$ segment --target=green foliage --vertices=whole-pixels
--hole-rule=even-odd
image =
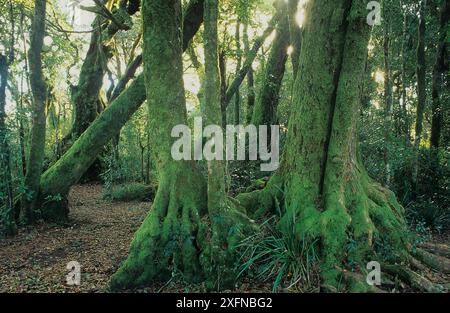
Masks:
[[[239,275],[241,278],[244,274],[262,281],[269,281],[273,282],[273,291],[275,292],[284,289],[307,292],[313,290],[316,286],[318,277],[317,270],[318,261],[317,248],[317,241],[310,243],[306,241],[299,241],[295,234],[295,225],[291,225],[292,232],[288,233],[281,233],[276,226],[278,219],[274,216],[261,225],[261,231],[243,240],[238,246],[241,256],[241,262]]]

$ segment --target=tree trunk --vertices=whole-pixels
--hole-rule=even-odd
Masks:
[[[383,153],[384,165],[383,182],[385,186],[389,185],[391,178],[389,147],[391,140],[391,131],[393,108],[393,96],[392,77],[390,61],[390,19],[388,11],[386,7],[386,1],[384,7],[384,14],[385,18],[384,25],[384,44],[383,42],[384,50],[384,100],[385,104],[384,119],[384,149]]]
[[[432,117],[431,138],[430,140],[432,148],[439,148],[440,144],[444,107],[440,100],[443,87],[443,78],[447,73],[449,69],[448,39],[447,36],[450,14],[450,0],[444,0],[441,8],[440,15],[439,41],[437,49],[436,58],[433,70],[432,91]]]
[[[0,198],[0,208],[3,208],[4,212],[0,212],[0,237],[4,234],[9,235],[13,235],[17,232],[16,223],[16,219],[14,207],[12,179],[10,153],[8,142],[8,132],[6,124],[6,88],[8,80],[8,61],[6,56],[0,54],[0,192],[2,196]]]
[[[304,243],[317,241],[317,247],[320,258],[320,268],[323,288],[330,290],[338,286],[342,273],[339,269],[351,260],[362,270],[368,261],[376,260],[374,253],[378,239],[387,242],[400,257],[406,249],[403,241],[405,226],[402,209],[392,193],[370,179],[358,157],[357,124],[361,102],[361,86],[365,73],[368,41],[370,31],[366,21],[367,13],[365,0],[340,1],[316,0],[307,2],[304,34],[297,81],[294,90],[294,103],[290,114],[289,129],[280,168],[264,190],[241,195],[237,198],[247,208],[255,207],[259,208],[254,217],[260,216],[269,210],[275,213],[276,203],[285,203],[280,228],[285,235]],[[349,286],[354,291],[367,290],[367,284]],[[345,249],[351,241],[353,249]]]
[[[112,278],[110,284],[113,289],[139,285],[157,280],[170,278],[172,272],[176,269],[180,270],[187,281],[194,281],[201,277],[199,258],[199,249],[195,239],[199,226],[199,220],[206,207],[206,186],[193,161],[174,161],[171,155],[171,148],[175,140],[171,135],[173,127],[187,124],[183,79],[181,19],[182,11],[180,0],[143,0],[142,5],[144,52],[144,70],[149,112],[149,129],[152,149],[159,176],[159,187],[153,204],[149,214],[138,231],[131,245],[130,252],[127,260]]]
[[[255,101],[254,78],[254,72],[252,67],[250,67],[247,74],[247,105],[246,122],[247,124],[251,123],[251,118],[252,118]],[[247,21],[244,25],[243,30],[244,53],[244,55],[248,55],[250,50],[249,40],[248,35],[248,25]]]
[[[115,8],[111,14],[117,23],[108,20],[104,15],[97,15],[92,24],[93,31],[90,40],[90,44],[80,72],[79,79],[77,86],[72,86],[72,92],[71,96],[74,109],[74,119],[71,131],[64,140],[65,150],[84,132],[101,112],[104,105],[100,95],[100,91],[103,84],[103,79],[107,70],[107,64],[113,55],[107,44],[120,29],[127,30],[131,27],[131,20],[130,15],[134,14],[140,8],[131,1],[128,10],[125,6],[127,1],[121,0],[120,6]],[[110,22],[105,28],[104,24]]]
[[[408,30],[408,16],[406,12],[404,14],[403,28],[402,45],[401,51],[402,57],[402,71],[401,75],[402,87],[401,91],[402,93],[402,109],[404,116],[404,130],[405,142],[406,146],[410,146],[410,128],[411,128],[407,102],[408,101],[407,94],[406,68],[406,61],[407,63],[406,54],[406,42]]]
[[[99,116],[75,142],[67,152],[51,167],[42,175],[41,180],[40,204],[43,212],[43,216],[45,220],[59,222],[66,221],[68,217],[67,196],[71,186],[78,182],[83,175],[94,162],[103,148],[120,130],[146,99],[144,79],[144,75],[140,74]],[[196,1],[188,6],[184,20],[184,26],[183,49],[186,50],[189,42],[193,37],[203,21],[203,0],[201,1]],[[48,201],[47,198],[53,198],[55,201]]]
[[[242,63],[242,59],[241,40],[241,36],[240,32],[241,24],[239,18],[236,24],[236,28],[235,39],[237,48],[236,49],[237,60],[236,69],[236,73],[238,73],[241,67]],[[240,116],[241,100],[241,96],[239,88],[238,89],[235,95],[234,120],[234,124],[239,126],[240,122]]]
[[[267,125],[270,130],[270,125],[275,125],[277,122],[277,109],[279,101],[280,92],[285,71],[285,67],[288,55],[287,50],[290,43],[289,32],[289,25],[287,17],[282,17],[279,22],[276,28],[276,36],[273,42],[266,68],[262,85],[253,113],[252,120],[252,124],[258,126],[263,125]],[[283,2],[279,2],[280,6],[279,11],[281,12],[281,16],[284,16],[286,12],[286,7]]]
[[[42,70],[42,61],[41,56],[43,41],[45,34],[46,4],[46,0],[35,0],[35,6],[31,34],[31,42],[28,54],[28,58],[30,69],[30,80],[33,99],[32,123],[30,149],[25,180],[25,185],[27,189],[27,194],[22,197],[23,216],[25,223],[33,223],[37,217],[37,202],[39,193],[40,181],[45,153],[46,112],[45,114],[46,104],[47,89]]]
[[[297,22],[296,17],[297,11],[298,13],[299,0],[289,0],[288,4],[289,16],[289,25],[290,41],[292,49],[291,58],[292,65],[293,69],[294,81],[297,76],[299,60],[301,49],[302,32],[300,26]]]
[[[425,44],[425,39],[426,25],[425,16],[426,0],[422,0],[420,3],[419,22],[418,33],[417,62],[417,67],[416,71],[417,77],[417,98],[418,96],[416,119],[414,149],[414,155],[412,172],[413,194],[415,196],[417,192],[418,186],[419,159],[420,145],[422,139],[423,123],[423,119],[426,103],[426,67]]]
[[[259,50],[263,45],[266,39],[273,31],[279,18],[278,12],[270,21],[268,27],[264,30],[263,34],[256,39],[252,47],[252,48],[246,56],[246,58],[240,71],[239,71],[227,90],[223,100],[222,101],[223,106],[227,107],[230,102],[244,80],[250,70]]]
[[[227,245],[227,236],[229,229],[232,225],[227,221],[227,211],[229,206],[227,199],[225,184],[226,162],[222,160],[212,160],[208,162],[208,174],[207,203],[212,232],[211,245],[204,266],[208,269],[206,275],[211,285],[211,288],[226,284],[225,279],[230,276],[225,273],[230,271],[230,263]],[[216,125],[221,125],[222,120],[221,111],[221,82],[218,64],[219,64],[218,47],[218,27],[219,1],[215,0],[205,0],[204,23],[205,71],[205,109],[204,120],[205,126]],[[219,136],[216,134],[206,140],[218,140],[213,136]],[[224,151],[215,150],[223,155]],[[216,144],[213,149],[220,149]],[[218,283],[217,279],[222,279]],[[224,141],[223,136],[220,140]],[[238,120],[234,121],[239,124]]]

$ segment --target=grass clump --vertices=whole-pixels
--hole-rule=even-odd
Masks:
[[[266,282],[273,281],[273,292],[283,291],[294,292],[310,292],[316,290],[319,284],[318,261],[316,242],[310,243],[298,240],[295,235],[295,230],[292,226],[292,235],[283,234],[278,230],[276,225],[278,220],[275,216],[264,222],[261,227],[261,231],[243,240],[238,247],[240,254],[239,277],[246,275],[251,278]]]

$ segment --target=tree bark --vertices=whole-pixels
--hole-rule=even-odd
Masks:
[[[30,149],[25,180],[25,185],[27,189],[27,194],[22,197],[23,217],[25,223],[31,223],[35,221],[37,217],[37,205],[40,186],[40,181],[45,153],[46,112],[45,114],[46,104],[47,88],[42,70],[42,59],[41,55],[42,51],[43,41],[45,34],[46,6],[46,0],[35,0],[35,6],[31,34],[31,42],[28,54],[28,58],[30,70],[30,80],[33,99],[32,123]]]

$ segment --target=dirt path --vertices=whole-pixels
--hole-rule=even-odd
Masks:
[[[138,228],[150,207],[150,203],[109,203],[101,199],[102,187],[98,185],[75,186],[70,193],[70,224],[66,227],[47,225],[39,225],[33,228],[22,229],[17,237],[0,241],[0,292],[95,292],[102,291],[111,275],[126,256],[134,233]],[[82,284],[78,287],[66,286],[67,264],[71,261],[80,262],[82,275]]]

